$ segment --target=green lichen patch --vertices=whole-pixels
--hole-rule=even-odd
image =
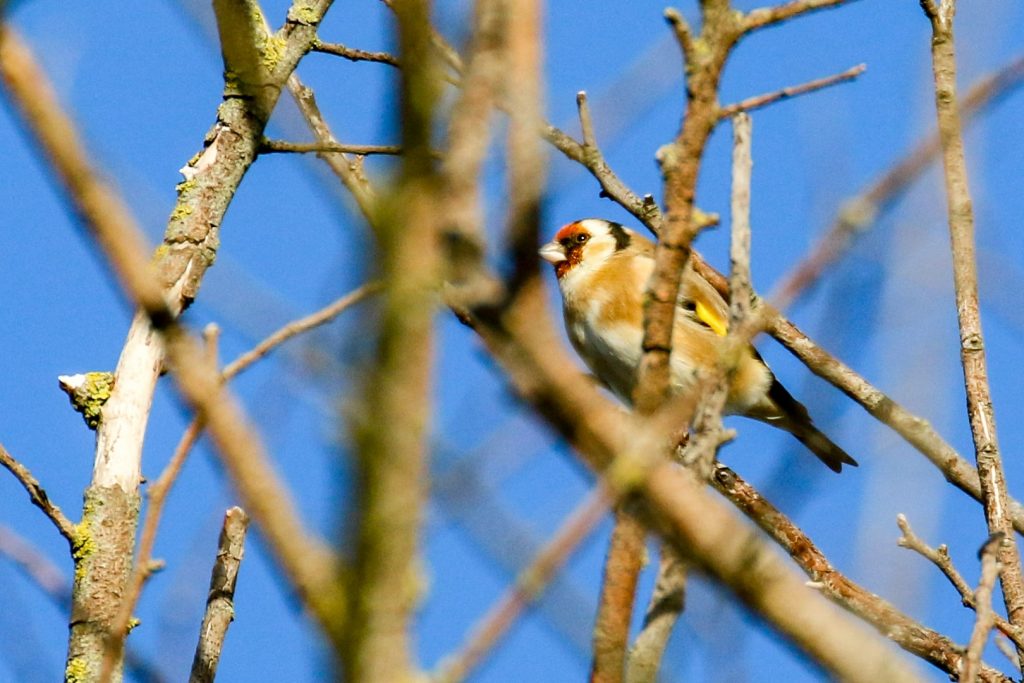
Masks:
[[[81,413],[88,427],[93,430],[97,428],[101,420],[103,406],[110,397],[114,386],[114,375],[109,372],[88,372],[90,373],[58,377],[60,386],[68,395],[72,406],[77,412]]]
[[[90,669],[87,661],[85,657],[74,657],[68,661],[65,671],[65,683],[83,683],[90,680]]]

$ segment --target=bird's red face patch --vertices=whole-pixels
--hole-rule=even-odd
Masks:
[[[567,259],[554,263],[556,277],[560,279],[573,268],[581,262],[583,257],[583,249],[591,237],[590,232],[578,223],[574,222],[562,227],[556,234],[553,241],[561,246]]]

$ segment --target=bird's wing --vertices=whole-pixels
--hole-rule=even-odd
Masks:
[[[683,308],[693,312],[699,321],[710,328],[719,336],[726,336],[728,329],[728,306],[713,286],[688,267],[681,290],[681,304]]]

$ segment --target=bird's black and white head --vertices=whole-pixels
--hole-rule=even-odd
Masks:
[[[598,268],[618,252],[629,247],[634,238],[633,231],[617,223],[601,219],[590,218],[576,221],[563,226],[547,244],[543,245],[539,252],[540,257],[553,265],[557,277],[560,281],[571,273]]]

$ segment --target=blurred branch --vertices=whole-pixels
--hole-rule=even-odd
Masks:
[[[646,529],[625,504],[620,503],[615,515],[615,522],[604,564],[599,600],[593,635],[593,658],[590,673],[590,683],[620,683],[624,680],[626,659],[639,573],[648,559],[645,545]]]
[[[945,544],[940,545],[936,548],[932,548],[915,534],[905,516],[901,514],[896,517],[902,535],[898,540],[898,545],[917,553],[935,565],[946,577],[959,594],[963,605],[977,612],[978,606],[978,600],[975,592],[955,567]],[[997,628],[1018,647],[1024,646],[1024,633],[1004,619],[997,615],[994,622]]]
[[[536,133],[542,126],[543,97],[541,39],[543,31],[540,0],[516,0],[507,4],[506,45],[506,72],[503,93],[509,116],[507,139],[508,197],[508,214],[506,224],[507,249],[512,262],[508,280],[510,293],[514,293],[519,285],[536,276],[540,263],[536,253],[540,239],[541,203],[547,179],[546,154]]]
[[[867,64],[859,64],[845,71],[831,76],[813,80],[797,86],[791,86],[769,93],[745,99],[739,102],[721,108],[719,116],[723,119],[730,117],[740,112],[747,112],[767,106],[783,100],[809,93],[852,80],[865,72]]]
[[[469,282],[476,261],[485,249],[485,238],[481,230],[484,220],[480,188],[482,169],[491,138],[492,113],[504,82],[504,32],[507,21],[503,3],[493,0],[481,0],[474,5],[473,29],[463,78],[448,120],[447,148],[443,158],[441,170],[446,206],[446,223],[443,236],[447,270],[446,281],[458,287],[466,286],[479,287],[479,283]]]
[[[541,597],[553,577],[565,564],[572,554],[593,531],[607,512],[609,503],[607,490],[600,486],[583,501],[537,554],[533,561],[518,574],[514,583],[477,624],[458,653],[442,661],[436,674],[430,678],[436,683],[458,683],[464,680],[482,663],[529,605]]]
[[[316,142],[310,143],[301,143],[263,138],[259,150],[259,154],[280,153],[353,154],[362,156],[373,155],[398,155],[403,152],[398,145],[349,145],[337,143],[333,144],[325,144]]]
[[[719,464],[712,480],[713,486],[783,548],[812,581],[815,588],[845,609],[863,619],[904,650],[926,661],[951,676],[959,676],[965,650],[947,637],[922,625],[879,596],[857,584],[835,569],[813,541],[788,518],[731,469]],[[988,667],[982,669],[982,680],[1010,683],[1011,679]]]
[[[440,71],[430,44],[430,1],[410,0],[395,5],[401,69],[400,93],[402,162],[395,185],[381,199],[370,222],[377,240],[377,263],[381,272],[382,298],[375,359],[369,371],[360,408],[352,423],[355,440],[354,492],[358,517],[350,577],[340,582],[351,614],[335,657],[345,680],[378,683],[412,680],[420,675],[416,669],[410,631],[423,580],[418,556],[423,510],[426,501],[428,424],[431,413],[432,373],[434,358],[434,318],[441,272],[439,229],[443,211],[438,201],[439,183],[431,147],[440,86]]]
[[[654,683],[658,678],[658,672],[672,631],[685,606],[685,592],[687,576],[687,566],[675,551],[666,545],[662,545],[658,572],[654,589],[649,602],[641,628],[628,655],[625,679],[625,683]]]
[[[0,446],[0,465],[9,471],[26,490],[32,503],[46,515],[65,539],[73,548],[76,538],[75,525],[69,520],[60,508],[49,500],[45,490],[27,468],[12,456],[1,443]]]
[[[961,354],[969,417],[987,524],[991,536],[1000,535],[997,559],[1001,566],[1000,583],[1009,621],[1019,629],[1024,627],[1024,574],[1012,521],[1007,512],[1009,498],[997,435],[980,314],[974,217],[965,162],[961,123],[956,98],[956,63],[953,29],[956,0],[943,0],[938,8],[926,1],[922,4],[931,21],[932,31],[931,45],[938,127],[941,143],[953,264],[954,286],[961,344]],[[1024,647],[1018,647],[1018,659],[1024,669]]]
[[[249,521],[248,516],[241,508],[233,507],[226,511],[220,536],[217,556],[212,572],[207,603],[189,679],[190,683],[212,683],[215,677],[228,627],[234,618],[233,598],[240,564],[243,558],[245,536]]]
[[[793,268],[768,298],[781,310],[787,309],[810,287],[819,279],[826,269],[839,260],[853,243],[856,237],[870,229],[877,221],[880,213],[895,204],[936,158],[941,150],[938,132],[932,132],[914,147],[911,151],[855,196],[843,201],[836,216],[825,233],[800,263]],[[965,124],[973,122],[981,114],[1024,81],[1024,55],[1013,60],[996,71],[977,80],[959,104],[960,114]]]
[[[0,524],[0,555],[7,557],[41,590],[62,610],[67,611],[71,604],[71,585],[61,570],[35,546],[5,525]]]

